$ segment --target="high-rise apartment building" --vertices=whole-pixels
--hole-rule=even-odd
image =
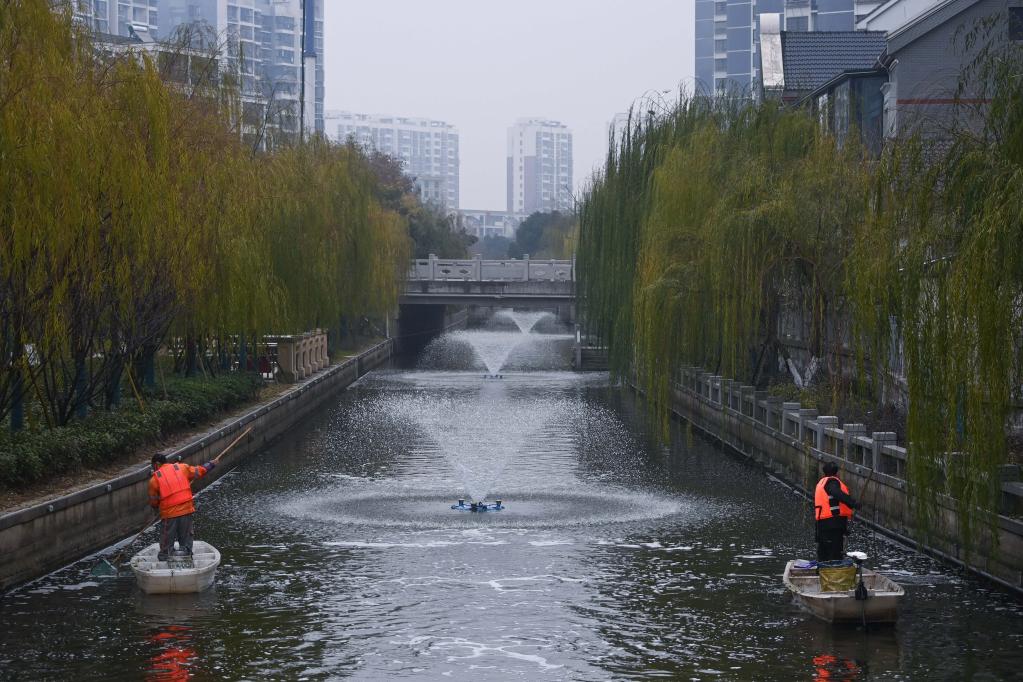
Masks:
[[[257,101],[272,102],[274,111],[274,125],[287,132],[297,132],[300,119],[306,131],[323,131],[324,72],[323,61],[323,0],[73,0],[76,18],[96,33],[126,37],[140,35],[164,41],[171,40],[181,27],[191,24],[207,25],[226,49],[225,68],[239,74],[242,98],[253,103]]]
[[[332,111],[325,114],[325,133],[329,138],[343,142],[350,139],[368,149],[374,149],[401,160],[405,172],[414,178],[423,199],[451,210],[459,209],[459,136],[456,128],[446,122],[429,119],[360,114],[340,111]]]
[[[557,121],[524,118],[519,120],[507,131],[507,212],[527,215],[536,212],[558,211],[568,213],[573,210],[573,152],[572,133],[565,125]]]
[[[300,118],[306,131],[323,131],[324,72],[323,67],[323,0],[148,0],[153,3],[160,1],[161,20],[159,29],[161,37],[168,38],[181,26],[195,22],[204,22],[226,40],[226,46],[241,76],[242,95],[274,101],[281,117],[293,119],[295,129]]]
[[[160,16],[159,11],[159,0],[72,0],[75,17],[91,30],[95,32],[122,36],[126,37],[130,35],[130,27],[134,25],[152,35],[157,35]]]
[[[853,31],[856,23],[881,3],[881,0],[695,0],[695,54],[697,87],[700,91],[719,93],[731,90],[748,91],[757,82],[760,68],[760,53],[759,23],[761,14],[781,14],[784,25],[779,28],[788,31]]]

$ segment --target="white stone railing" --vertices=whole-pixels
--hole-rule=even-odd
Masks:
[[[767,392],[693,368],[687,368],[680,371],[679,380],[682,387],[691,391],[731,413],[744,415],[783,440],[798,442],[811,449],[899,479],[899,487],[903,489],[906,471],[906,448],[896,445],[896,434],[891,432],[878,432],[868,433],[865,425],[856,423],[839,424],[837,416],[819,416],[817,409],[804,409],[799,402],[784,402],[781,398],[769,396]]]
[[[317,329],[303,334],[272,337],[277,343],[277,364],[280,371],[280,379],[288,384],[301,380],[326,367],[330,364],[327,341],[327,335],[325,331]]]
[[[484,260],[480,257],[469,259],[442,259],[431,254],[429,258],[412,261],[408,277],[410,281],[575,281],[575,260],[532,259],[527,255],[521,259],[493,260]]]

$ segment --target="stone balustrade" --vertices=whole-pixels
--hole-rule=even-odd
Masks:
[[[960,535],[957,503],[941,494],[931,520],[933,529],[919,538],[906,479],[907,449],[896,442],[896,434],[889,432],[868,432],[865,424],[853,423],[840,424],[838,418],[789,402],[697,368],[681,369],[671,389],[672,409],[699,430],[733,450],[767,467],[777,479],[810,494],[820,475],[820,462],[833,461],[842,465],[842,477],[864,505],[856,516],[908,543],[913,544],[950,561],[957,562],[1012,589],[1023,592],[1023,484],[1020,466],[1002,466],[1000,484],[1002,497],[996,525],[979,530],[979,537],[967,541],[981,547],[999,546],[998,552],[970,552]],[[950,452],[948,458],[965,455]]]
[[[279,379],[286,383],[294,383],[310,376],[316,372],[329,366],[330,362],[326,331],[317,329],[303,334],[278,336],[270,338],[277,343],[277,362],[279,370]]]
[[[532,259],[526,254],[522,259],[484,260],[479,256],[471,259],[442,259],[430,253],[429,259],[412,260],[408,281],[575,281],[575,265],[573,260]]]
[[[832,458],[847,462],[867,472],[873,471],[893,479],[896,487],[905,490],[907,452],[906,448],[897,444],[895,432],[878,432],[868,433],[865,425],[856,423],[840,424],[837,416],[819,415],[817,410],[804,408],[797,402],[787,402],[749,386],[708,373],[698,368],[684,368],[679,374],[677,387],[690,391],[722,410],[733,415],[745,417],[760,428],[782,440],[794,444],[799,444],[818,459]],[[1023,486],[1011,480],[1003,483],[1007,509],[1023,509]]]

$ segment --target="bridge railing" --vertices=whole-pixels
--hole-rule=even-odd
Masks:
[[[575,281],[575,267],[574,260],[530,259],[528,255],[522,259],[484,260],[479,257],[471,259],[443,259],[432,255],[427,259],[420,259],[412,261],[408,279],[414,281]]]

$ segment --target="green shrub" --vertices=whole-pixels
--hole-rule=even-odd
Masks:
[[[258,374],[232,374],[212,378],[172,379],[163,386],[144,392],[145,410],[141,410],[136,402],[127,403],[117,411],[96,411],[84,420],[61,427],[12,434],[6,430],[0,433],[0,487],[14,488],[87,467],[106,464],[184,428],[196,426],[222,411],[255,398],[262,383]]]

